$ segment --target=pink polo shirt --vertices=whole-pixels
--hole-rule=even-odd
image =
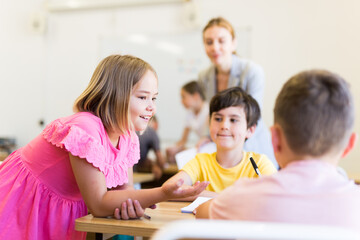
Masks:
[[[306,160],[304,161],[299,161],[288,164],[285,168],[274,174],[269,176],[264,176],[258,179],[240,179],[233,185],[224,190],[218,197],[213,200],[210,206],[210,218],[215,219],[247,220],[252,221],[265,221],[310,224],[330,225],[349,228],[360,233],[360,187],[340,174],[335,166],[318,160]]]

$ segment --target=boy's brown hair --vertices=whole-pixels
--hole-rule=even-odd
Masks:
[[[210,112],[209,110],[210,120],[213,113],[229,107],[235,107],[239,106],[243,107],[246,115],[247,129],[257,124],[258,120],[259,120],[261,115],[260,108],[256,100],[250,95],[240,87],[233,87],[224,90],[218,93],[211,99],[210,104]]]
[[[298,73],[292,77],[285,83],[276,100],[274,111],[274,122],[280,125],[284,132],[287,141],[292,151],[297,154],[304,155],[319,156],[336,151],[344,147],[351,132],[354,122],[354,111],[353,100],[348,85],[343,78],[333,73],[323,70],[311,70]]]
[[[139,82],[142,77],[148,70],[156,74],[153,68],[146,62],[139,58],[128,55],[111,55],[102,60],[98,65],[93,74],[89,84],[82,94],[76,99],[74,106],[74,110],[78,112],[90,112],[99,117],[104,125],[107,131],[119,131],[123,134],[132,129],[133,127],[130,119],[129,108],[130,98],[134,85]]]

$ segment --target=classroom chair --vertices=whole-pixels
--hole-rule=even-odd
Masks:
[[[150,240],[166,240],[189,239],[223,239],[256,240],[341,240],[359,240],[360,236],[356,233],[347,229],[328,226],[280,223],[240,221],[224,220],[181,220],[172,222],[166,225],[156,232]]]

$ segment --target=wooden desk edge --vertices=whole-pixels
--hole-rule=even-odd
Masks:
[[[79,218],[75,220],[75,230],[84,232],[105,233],[118,234],[116,233],[120,228],[124,235],[137,236],[151,237],[157,229],[158,228],[143,228],[139,229],[138,227],[134,226],[132,226],[110,225],[106,223],[106,218],[94,218],[90,213],[89,215]],[[126,220],[129,221],[134,221],[132,220]],[[118,220],[121,221],[125,221],[123,220]]]
[[[130,220],[118,220],[111,218],[102,218],[94,217],[90,214],[82,217],[75,220],[75,229],[78,231],[98,233],[106,233],[127,235],[136,236],[150,237],[167,222],[180,219],[193,219],[196,217],[194,215],[185,213],[181,213],[180,208],[187,206],[190,202],[168,202],[161,202],[157,204],[157,208],[153,210],[151,209],[145,209],[152,218],[151,220],[140,219]]]
[[[360,174],[356,173],[358,174],[352,173],[348,173],[348,178],[354,181],[356,184],[360,184]]]

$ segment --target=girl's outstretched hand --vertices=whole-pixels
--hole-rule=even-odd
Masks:
[[[145,212],[145,209],[142,208],[138,200],[136,200],[128,199],[127,201],[122,203],[121,205],[121,209],[117,208],[114,211],[114,218],[121,220],[135,219],[139,218],[143,216]],[[148,208],[155,209],[156,207],[156,205],[153,205]]]
[[[196,182],[191,186],[183,185],[184,181],[183,179],[180,179],[175,182],[174,181],[166,182],[163,184],[161,188],[167,199],[173,199],[184,198],[198,195],[208,186],[209,182],[207,181],[202,182],[198,181]]]

